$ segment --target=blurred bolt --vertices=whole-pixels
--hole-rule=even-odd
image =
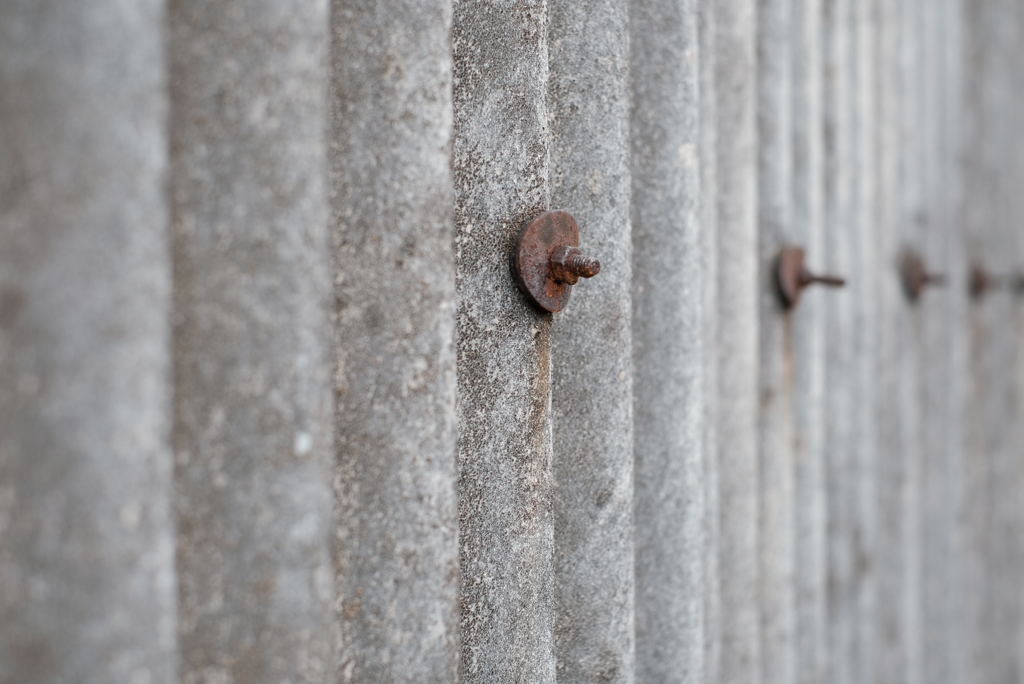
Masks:
[[[945,275],[929,272],[923,259],[917,252],[908,249],[904,251],[900,264],[900,275],[905,292],[910,302],[918,302],[926,286],[943,286],[946,281]]]
[[[836,276],[815,274],[809,271],[804,265],[804,250],[799,247],[790,246],[782,249],[778,257],[776,267],[776,280],[783,305],[787,308],[792,308],[798,304],[801,291],[806,287],[812,284],[820,284],[830,287],[844,287],[845,279]]]
[[[998,276],[990,274],[983,266],[976,264],[971,268],[969,283],[969,291],[972,298],[980,299],[992,290],[1008,290],[1018,295],[1024,293],[1024,274],[1018,273]]]

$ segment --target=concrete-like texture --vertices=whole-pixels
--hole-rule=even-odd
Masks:
[[[945,403],[934,427],[941,431],[944,443],[939,446],[945,453],[945,489],[932,507],[940,512],[941,519],[931,523],[945,541],[943,565],[935,569],[943,575],[939,590],[943,592],[941,614],[925,616],[926,627],[935,619],[943,620],[934,630],[941,631],[939,638],[925,643],[925,680],[954,683],[969,681],[969,645],[974,636],[968,628],[967,599],[969,595],[967,572],[968,564],[965,521],[968,462],[965,437],[969,380],[968,352],[970,333],[964,322],[969,320],[967,283],[968,269],[964,239],[964,166],[963,162],[965,66],[962,61],[964,45],[963,0],[945,0],[939,4],[935,59],[940,90],[938,105],[941,109],[937,139],[939,174],[932,200],[943,222],[945,268],[949,276],[949,292],[942,335],[948,340],[948,367],[947,385],[936,393]]]
[[[908,23],[906,3],[883,3],[879,5],[877,53],[880,63],[888,66],[878,70],[879,180],[878,260],[883,270],[879,282],[877,317],[879,322],[877,379],[871,398],[878,416],[877,489],[877,537],[865,564],[876,580],[875,647],[872,660],[863,662],[857,680],[870,675],[881,681],[911,681],[916,643],[912,618],[919,602],[918,587],[912,580],[915,574],[914,532],[918,518],[916,469],[920,442],[914,403],[916,369],[910,348],[914,326],[919,323],[925,299],[936,297],[936,291],[926,290],[919,305],[909,304],[897,275],[886,277],[885,266],[897,274],[902,250],[911,248],[923,253],[915,213],[920,207],[919,169],[914,160],[919,121],[912,116],[917,78],[913,71],[915,38]]]
[[[880,647],[878,651],[878,677],[916,684],[922,681],[921,647],[923,599],[922,544],[923,408],[920,393],[923,326],[935,314],[935,290],[925,292],[916,306],[903,305],[889,327],[895,346],[890,373],[899,384],[893,393],[880,400],[888,408],[889,434],[897,437],[896,457],[879,460],[880,499],[879,582]],[[895,33],[892,56],[893,64],[893,125],[899,140],[898,182],[899,196],[896,200],[896,222],[887,238],[896,241],[881,256],[897,264],[901,248],[917,249],[927,263],[935,264],[935,256],[926,244],[930,210],[923,181],[925,142],[923,99],[925,92],[926,69],[921,52],[922,37],[919,21],[919,0],[906,0],[896,5],[891,27]],[[896,292],[883,293],[883,301],[899,301]]]
[[[969,677],[974,681],[1014,681],[1024,669],[1021,650],[1022,606],[1019,568],[1024,559],[1022,544],[1022,480],[1020,399],[1021,395],[1021,299],[1005,291],[995,291],[969,303],[970,340],[967,441],[967,538],[970,644]],[[969,264],[981,264],[993,274],[1019,272],[1024,264],[1020,235],[1022,140],[1019,122],[1024,10],[1009,0],[968,0],[965,4],[965,161],[964,168],[966,257]]]
[[[552,422],[554,461],[555,618],[554,629],[557,681],[566,682],[634,682],[633,381],[631,350],[631,268],[629,118],[629,4],[607,0],[583,4],[573,0],[549,0],[549,68],[548,103],[551,132],[551,208],[572,212],[580,226],[580,248],[601,260],[601,274],[576,286],[568,307],[554,317],[551,335],[552,373]]]
[[[1002,368],[1002,379],[987,388],[995,394],[988,397],[991,425],[995,429],[998,412],[1002,412],[1003,440],[993,442],[996,459],[992,473],[991,501],[995,504],[990,522],[993,538],[994,644],[998,651],[993,658],[995,680],[1019,679],[1024,671],[1024,596],[1021,591],[1021,577],[1024,564],[1024,505],[1021,500],[1024,482],[1024,418],[1021,414],[1024,400],[1024,294],[1003,290],[992,297],[989,311],[995,314],[991,331],[1007,349],[998,362]],[[989,228],[994,242],[984,257],[994,273],[1024,273],[1024,237],[1021,224],[1024,217],[1024,133],[1020,118],[1024,99],[1024,8],[1018,3],[1000,2],[1001,23],[1009,24],[1001,29],[1007,50],[1005,59],[1006,77],[997,85],[1006,98],[1001,117],[1008,130],[1004,140],[1003,185],[1001,189],[1006,205],[1005,218]]]
[[[510,271],[510,257],[519,234],[527,222],[549,208],[549,169],[547,11],[545,0],[462,0],[455,4],[453,26],[454,84],[454,169],[455,177],[459,494],[461,590],[461,676],[464,682],[528,681],[543,684],[555,681],[553,634],[553,533],[550,404],[550,315],[536,310],[517,289]],[[589,283],[583,282],[575,296],[585,295]]]
[[[964,516],[965,585],[965,610],[968,627],[967,681],[995,681],[993,656],[997,653],[991,626],[995,594],[991,587],[990,564],[991,548],[1000,541],[990,526],[992,503],[992,445],[1004,438],[1005,409],[988,398],[991,391],[1006,397],[1001,357],[994,316],[1007,313],[1005,302],[988,297],[968,302],[969,330],[968,382],[966,402]],[[999,92],[998,81],[1004,77],[1006,39],[997,26],[996,0],[964,0],[965,83],[964,98],[964,203],[962,236],[968,263],[992,269],[1008,265],[991,245],[990,230],[1004,219],[1004,205],[1001,197],[1005,144],[1008,121],[1001,110],[1006,104],[1007,97]]]
[[[14,0],[0,6],[0,683],[17,684],[140,682],[176,683],[173,530],[171,515],[172,461],[169,439],[170,381],[170,261],[164,181],[166,162],[165,58],[162,43],[164,14],[161,2]]]
[[[794,556],[794,680],[802,684],[827,684],[827,574],[826,551],[827,537],[824,424],[825,390],[824,375],[825,361],[824,312],[845,292],[820,288],[806,291],[797,310],[791,316],[791,345],[793,396],[793,433],[792,437]],[[792,198],[790,239],[805,248],[812,267],[824,270],[827,262],[824,241],[824,152],[822,30],[822,0],[792,0],[791,48],[792,72]]]
[[[720,515],[718,554],[721,594],[721,652],[720,681],[726,684],[755,684],[760,681],[761,662],[757,589],[758,565],[758,464],[757,429],[759,275],[757,229],[756,77],[756,6],[754,0],[724,0],[715,3],[715,61],[717,114],[718,300],[718,436]]]
[[[846,552],[847,563],[852,563],[851,583],[846,598],[852,622],[850,648],[842,654],[848,667],[844,673],[855,682],[869,680],[873,676],[878,637],[874,618],[876,607],[876,574],[874,559],[878,531],[877,480],[879,459],[886,457],[879,449],[877,399],[880,343],[879,327],[883,293],[890,311],[898,311],[905,305],[894,254],[884,246],[890,233],[882,234],[881,193],[880,160],[885,156],[880,144],[879,99],[880,71],[890,68],[879,56],[879,3],[886,0],[853,3],[851,15],[851,115],[855,123],[850,152],[856,179],[850,194],[857,210],[851,219],[854,227],[850,242],[851,260],[848,289],[852,302],[854,325],[854,359],[849,375],[853,379],[851,467],[845,480],[844,503],[848,512],[850,548]],[[825,497],[834,495],[828,489]]]
[[[1024,671],[1023,506],[1024,297],[999,288],[974,301],[966,293],[972,264],[1004,277],[1024,270],[1024,191],[1024,4],[1011,0],[293,0],[140,2],[11,0],[0,7],[0,683],[240,684],[244,682],[797,682],[810,684],[1016,682]],[[580,284],[567,310],[553,316],[535,311],[515,288],[508,257],[524,223],[548,208],[570,209],[581,222],[583,247],[604,262],[604,273]],[[804,245],[810,267],[848,277],[845,290],[810,289],[788,315],[775,302],[770,262],[784,243]],[[896,271],[902,249],[916,249],[948,282],[908,303]]]
[[[698,213],[699,179],[697,2],[633,1],[630,11],[632,101],[632,167],[634,398],[637,677],[637,681],[703,682],[704,533],[703,486],[703,280]]]
[[[903,470],[888,483],[901,483],[898,508],[893,508],[893,519],[898,509],[901,520],[901,535],[892,537],[897,543],[881,551],[891,562],[900,564],[899,572],[889,576],[890,604],[900,616],[891,623],[898,625],[898,638],[893,641],[890,663],[895,666],[888,674],[910,684],[922,684],[922,663],[924,594],[924,502],[923,497],[925,449],[924,434],[925,401],[921,395],[925,357],[926,327],[938,312],[935,291],[925,293],[917,305],[906,310],[899,324],[902,361],[898,366],[901,385],[897,395],[897,410],[904,442],[894,465]],[[928,68],[923,51],[924,38],[921,21],[921,4],[929,0],[905,0],[899,4],[896,25],[900,32],[897,56],[899,85],[899,122],[902,157],[900,170],[901,214],[895,235],[900,236],[902,245],[917,249],[928,264],[937,264],[936,255],[928,240],[932,220],[925,178],[928,148],[927,131],[928,121],[936,112],[926,109]]]
[[[962,659],[962,639],[955,632],[958,596],[962,591],[962,580],[956,574],[962,558],[954,548],[960,477],[951,468],[961,461],[963,412],[952,408],[949,391],[964,386],[954,364],[955,345],[967,339],[960,321],[966,316],[966,266],[961,242],[953,240],[952,228],[957,220],[946,195],[957,192],[948,186],[948,170],[957,163],[948,143],[955,139],[946,128],[950,113],[946,91],[957,84],[944,56],[948,31],[944,15],[946,2],[920,2],[917,23],[921,39],[919,50],[922,68],[923,96],[919,107],[922,135],[921,166],[924,216],[922,245],[935,269],[949,275],[951,284],[927,297],[921,308],[925,316],[920,330],[921,340],[916,356],[920,375],[917,399],[921,407],[922,478],[921,483],[922,524],[921,663],[921,681],[938,684],[966,681],[963,669],[957,662]]]
[[[801,313],[800,306],[785,311],[779,300],[775,267],[781,248],[798,244],[793,233],[793,168],[794,154],[793,123],[792,0],[758,0],[757,15],[758,242],[757,304],[759,321],[758,436],[759,507],[758,512],[758,594],[760,611],[761,681],[765,684],[790,684],[795,676],[794,509],[794,479],[795,469],[793,419],[794,399],[794,366],[806,360],[794,357],[793,319]],[[805,253],[807,267],[820,270],[821,254]],[[819,294],[811,289],[806,295]]]
[[[721,652],[721,618],[720,571],[718,561],[719,515],[718,441],[718,357],[717,338],[718,330],[717,189],[717,104],[715,74],[715,0],[697,0],[699,129],[698,158],[700,164],[698,213],[701,257],[700,271],[703,275],[702,295],[702,375],[704,404],[702,414],[702,447],[704,507],[704,620],[704,676],[706,682],[718,682]]]
[[[458,526],[456,489],[453,198],[450,163],[452,124],[450,34],[451,0],[371,2],[367,0],[335,0],[332,5],[331,85],[333,106],[329,153],[332,172],[332,230],[335,294],[336,499],[337,511],[335,557],[337,622],[340,628],[336,682],[456,682],[458,678]]]
[[[855,468],[855,437],[853,425],[857,398],[854,348],[857,338],[854,317],[854,295],[859,291],[861,276],[854,269],[855,261],[851,253],[854,229],[853,197],[854,189],[852,139],[853,135],[851,3],[847,0],[823,0],[822,39],[824,82],[823,108],[825,139],[824,150],[825,184],[824,195],[825,269],[850,279],[844,291],[832,293],[824,310],[826,347],[825,368],[824,440],[828,447],[825,458],[827,537],[827,630],[829,661],[826,681],[855,684],[861,681],[856,674],[856,630],[855,585],[857,580],[856,535],[856,516],[851,499]]]
[[[324,682],[331,676],[333,647],[330,550],[332,453],[328,306],[330,289],[326,150],[328,10],[326,0],[209,2],[205,0],[175,0],[170,3],[171,183],[174,270],[176,511],[178,515],[179,635],[181,677],[184,684],[254,681]]]

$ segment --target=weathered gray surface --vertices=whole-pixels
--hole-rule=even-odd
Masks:
[[[516,287],[508,265],[516,240],[525,223],[548,208],[547,15],[544,0],[467,0],[455,4],[453,36],[454,66],[457,336],[462,677],[467,682],[529,681],[541,684],[555,680],[553,644],[553,535],[550,406],[550,316],[534,309]]]
[[[331,74],[333,105],[330,149],[335,298],[335,350],[337,538],[335,544],[336,602],[340,636],[337,682],[452,682],[458,678],[458,526],[456,481],[453,208],[450,151],[452,119],[450,38],[451,2],[336,0],[332,6]]]
[[[877,642],[874,661],[870,663],[879,681],[910,681],[913,643],[911,616],[919,601],[918,586],[910,582],[914,572],[915,520],[918,514],[915,507],[916,471],[919,436],[913,401],[916,371],[910,350],[912,326],[921,319],[920,305],[912,306],[903,294],[898,278],[886,278],[879,280],[879,361],[875,400],[878,419],[878,535],[870,566],[877,580],[875,623]],[[902,249],[909,248],[921,251],[914,214],[920,201],[917,183],[918,169],[913,160],[918,121],[911,116],[915,82],[909,59],[914,56],[909,46],[915,43],[906,19],[906,3],[880,4],[878,59],[890,67],[879,70],[879,110],[881,170],[879,176],[881,218],[878,233],[879,259],[897,269]],[[923,299],[934,297],[934,291],[925,291]]]
[[[703,592],[704,574],[702,452],[703,279],[698,218],[699,171],[697,2],[693,1],[668,3],[636,0],[631,4],[632,150],[633,293],[635,462],[636,485],[637,681],[697,682],[704,681]]]
[[[759,320],[758,421],[759,500],[758,517],[758,595],[760,612],[761,680],[765,684],[790,684],[795,676],[794,511],[794,366],[805,360],[793,358],[793,321],[800,309],[783,310],[777,292],[775,266],[780,249],[796,243],[793,233],[793,164],[794,154],[793,121],[792,2],[788,0],[758,0],[757,11],[758,237],[757,307]],[[820,256],[812,252],[805,255],[811,269]]]
[[[969,327],[968,386],[966,395],[964,518],[965,576],[967,591],[965,610],[968,627],[968,675],[971,681],[992,681],[994,645],[989,625],[994,593],[989,591],[990,548],[994,539],[988,528],[990,503],[991,440],[1000,436],[999,424],[1006,416],[1004,410],[993,408],[986,398],[998,385],[998,364],[1004,361],[996,355],[991,307],[1000,305],[999,299],[979,302],[972,300],[968,303]],[[993,20],[996,3],[988,0],[965,0],[964,67],[967,73],[964,100],[965,137],[963,226],[961,232],[968,261],[991,268],[988,232],[1003,216],[999,195],[1003,147],[995,144],[996,137],[1005,139],[1006,130],[996,124],[1002,120],[999,105],[1005,102],[998,90],[1001,42]],[[988,412],[996,412],[995,435],[987,418]]]
[[[323,682],[329,677],[333,644],[329,544],[331,520],[331,417],[328,307],[330,282],[327,237],[326,99],[327,5],[320,0],[211,3],[198,0],[175,0],[170,4],[171,120],[171,181],[175,290],[175,455],[177,483],[180,665],[185,684],[237,681]]]
[[[1019,400],[1021,307],[1008,292],[996,292],[969,304],[970,343],[967,442],[967,520],[970,600],[971,654],[969,676],[978,681],[1013,681],[1024,668],[1020,644],[1022,611],[1019,566],[1024,557],[1021,547],[1021,454]],[[970,0],[966,6],[965,173],[965,230],[968,263],[984,265],[993,275],[1020,270],[1020,227],[1021,137],[1019,123],[1022,16],[1017,3],[1000,0]]]
[[[164,54],[161,43],[163,12],[159,2],[21,0],[0,6],[0,682],[7,684],[43,683],[175,682],[173,529],[170,505],[172,474],[168,416],[170,405],[170,281],[164,177],[166,164]]]
[[[993,609],[995,646],[1000,651],[994,659],[994,679],[1019,678],[1024,670],[1024,598],[1020,590],[1021,569],[1024,565],[1024,507],[1019,493],[1024,490],[1024,417],[1020,414],[1024,390],[1024,311],[1019,294],[1015,297],[1005,290],[993,299],[994,314],[992,330],[1007,347],[1001,359],[1005,389],[990,386],[989,424],[995,436],[999,410],[1005,412],[1001,427],[1005,430],[1005,437],[993,441],[995,462],[993,470],[991,498],[995,505],[991,521],[993,538],[994,605]],[[1024,134],[1019,115],[1024,102],[1022,69],[1024,65],[1024,9],[1018,3],[1002,3],[1000,24],[1007,51],[1005,73],[998,86],[1006,98],[1001,119],[1008,128],[1006,137],[1000,140],[1005,156],[1001,170],[1004,185],[1000,190],[1006,202],[1006,216],[990,228],[993,239],[992,252],[984,257],[994,273],[1021,273],[1024,268],[1024,239],[1021,235],[1021,223],[1024,216],[1024,199],[1020,190],[1024,181]]]
[[[1003,289],[968,299],[969,266],[1006,276],[1024,268],[1024,130],[1024,5],[1014,0],[385,0],[169,0],[169,26],[161,3],[8,1],[0,9],[0,684],[61,681],[208,684],[235,682],[797,682],[809,684],[1014,682],[1024,673],[1023,514],[1024,300]],[[583,246],[605,264],[598,279],[581,282],[567,310],[554,316],[535,311],[515,288],[508,260],[522,225],[547,208],[569,209],[581,221]],[[810,289],[790,314],[775,301],[773,260],[784,244],[805,246],[809,267],[849,278],[845,290]],[[908,303],[896,270],[902,250],[914,248],[949,282]]]
[[[851,492],[855,469],[854,434],[853,420],[856,404],[854,298],[850,296],[859,286],[860,277],[853,269],[855,263],[851,251],[854,229],[854,195],[852,123],[853,89],[851,5],[847,0],[824,0],[822,48],[824,72],[825,181],[824,208],[826,267],[829,271],[852,279],[847,290],[833,295],[824,310],[826,343],[825,382],[829,390],[825,398],[825,442],[828,446],[825,458],[827,496],[828,582],[828,616],[829,682],[859,683],[856,667],[856,621],[855,588],[857,580],[856,519]]]
[[[894,535],[895,544],[880,550],[901,568],[890,577],[890,606],[899,612],[897,639],[887,643],[894,647],[891,662],[901,664],[889,674],[911,684],[922,683],[922,663],[924,592],[924,511],[923,488],[925,448],[923,434],[925,427],[921,361],[925,323],[935,316],[937,294],[933,290],[924,295],[918,305],[905,310],[897,328],[901,337],[902,361],[899,366],[901,387],[897,394],[899,425],[903,440],[897,467],[901,468],[900,514],[902,538]],[[899,120],[901,148],[901,214],[896,232],[903,245],[919,250],[928,264],[936,264],[936,256],[928,246],[929,202],[925,180],[927,143],[925,119],[934,113],[925,109],[927,69],[922,50],[924,39],[920,18],[922,0],[906,0],[898,10],[899,49]],[[900,483],[899,475],[889,482]],[[884,595],[880,605],[887,605]]]
[[[699,136],[698,151],[700,192],[698,206],[702,284],[702,381],[703,385],[702,436],[703,488],[705,500],[704,521],[704,675],[706,682],[718,682],[721,654],[721,606],[718,544],[720,516],[719,508],[718,445],[718,359],[717,336],[718,332],[717,181],[717,102],[715,74],[715,0],[698,0],[698,62]]]
[[[632,408],[630,174],[629,169],[628,4],[606,0],[585,5],[572,0],[549,0],[549,102],[551,134],[551,207],[571,212],[580,225],[582,250],[600,259],[601,272],[595,279],[578,283],[568,307],[554,317],[551,335],[552,363],[552,424],[554,457],[555,651],[558,682],[634,682],[633,412]]]
[[[942,635],[925,653],[925,681],[970,682],[969,667],[970,643],[977,637],[969,631],[968,599],[970,595],[965,521],[968,462],[966,443],[967,402],[969,383],[968,351],[970,338],[967,287],[968,265],[964,237],[964,120],[965,67],[963,63],[964,37],[963,0],[945,0],[939,4],[939,34],[936,38],[936,60],[941,66],[939,105],[941,109],[937,162],[941,169],[934,201],[944,220],[945,264],[949,277],[943,336],[948,340],[948,385],[937,393],[944,403],[938,423],[945,443],[939,446],[945,454],[945,490],[935,507],[943,511],[941,524],[945,525],[946,544],[941,589],[944,593]],[[940,649],[943,654],[934,667],[932,659]],[[926,625],[932,619],[926,615]]]
[[[853,347],[854,361],[850,370],[852,397],[850,469],[843,485],[849,524],[848,561],[851,565],[847,610],[853,621],[845,672],[852,682],[872,681],[878,637],[874,617],[876,609],[876,573],[874,555],[877,551],[878,521],[878,463],[889,454],[879,451],[877,402],[879,377],[880,311],[887,310],[901,316],[904,300],[893,251],[880,231],[892,229],[882,223],[881,203],[880,160],[888,151],[881,148],[878,97],[880,71],[891,67],[879,57],[879,4],[888,0],[852,3],[851,12],[851,114],[853,134],[850,146],[850,162],[856,177],[851,190],[851,267],[848,286],[854,324]]]
[[[794,590],[795,681],[801,684],[827,684],[827,616],[826,511],[824,421],[825,392],[824,363],[825,354],[824,313],[843,292],[819,289],[808,290],[791,318],[793,405],[793,424]],[[812,267],[824,269],[826,264],[824,210],[824,153],[822,47],[822,0],[792,0],[791,56],[792,62],[793,96],[791,137],[793,186],[791,239],[805,248]]]
[[[899,367],[901,385],[897,398],[903,443],[898,460],[903,480],[899,494],[902,535],[893,546],[881,550],[902,567],[890,577],[891,600],[888,605],[898,610],[898,638],[889,643],[894,647],[892,663],[902,661],[900,670],[894,669],[888,674],[910,684],[922,683],[923,610],[924,606],[924,502],[922,497],[924,472],[924,398],[920,395],[923,379],[921,366],[925,326],[934,316],[935,292],[928,292],[915,307],[905,312],[899,323],[903,360]],[[925,182],[927,143],[927,120],[933,113],[925,109],[928,69],[922,49],[925,39],[921,22],[921,0],[905,0],[899,4],[897,26],[900,33],[897,57],[899,67],[899,119],[901,150],[901,214],[896,232],[903,245],[917,249],[930,265],[937,261],[928,244],[929,206]],[[898,476],[891,482],[901,482]]]
[[[717,111],[718,303],[719,402],[718,425],[720,537],[719,550],[722,643],[720,680],[726,684],[759,682],[761,667],[757,582],[758,491],[757,410],[758,368],[758,303],[761,289],[757,256],[756,45],[755,6],[754,0],[723,0],[715,6],[715,60]]]
[[[924,216],[922,244],[935,268],[952,276],[952,286],[936,292],[922,303],[923,318],[917,355],[920,381],[922,467],[921,496],[922,509],[921,680],[926,683],[964,682],[964,673],[956,667],[962,641],[953,630],[957,623],[956,602],[962,586],[954,574],[962,558],[954,550],[958,477],[953,477],[952,465],[959,460],[961,411],[953,410],[949,391],[964,387],[954,372],[954,345],[962,335],[967,293],[962,245],[952,242],[953,212],[946,195],[957,192],[947,184],[947,171],[957,162],[946,143],[951,132],[945,127],[950,114],[945,90],[955,84],[944,53],[948,33],[943,14],[946,3],[924,1],[918,9],[923,90],[919,111],[922,138],[921,165]]]
[[[1024,672],[1024,596],[1021,591],[1021,578],[1024,573],[1024,508],[1021,493],[1024,489],[1024,331],[1024,307],[1021,293],[1012,294],[1005,289],[992,298],[995,316],[992,331],[1005,341],[1007,349],[1002,359],[1006,389],[990,387],[992,420],[1000,410],[1005,411],[1002,427],[1006,432],[1002,440],[993,442],[996,460],[992,481],[992,499],[995,504],[991,523],[994,541],[994,622],[995,646],[1000,649],[995,661],[994,680],[1020,678]],[[990,228],[993,239],[993,251],[985,257],[994,273],[1024,273],[1024,237],[1021,232],[1024,219],[1024,130],[1020,116],[1024,102],[1024,8],[1018,3],[1005,3],[1001,5],[1006,40],[1006,75],[999,86],[1007,100],[1001,117],[1009,128],[1006,138],[1000,141],[1005,149],[1003,192],[1007,206],[1005,218]]]

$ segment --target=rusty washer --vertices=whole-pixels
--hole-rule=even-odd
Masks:
[[[519,286],[528,297],[541,308],[550,312],[558,312],[566,306],[574,284],[581,278],[591,278],[600,272],[600,261],[582,254],[578,247],[579,233],[578,225],[572,215],[564,211],[551,211],[538,216],[529,223],[521,234],[515,250],[513,264]]]
[[[900,275],[904,290],[910,302],[918,302],[926,286],[940,286],[945,284],[946,279],[945,275],[929,272],[923,259],[917,252],[908,249],[904,251],[900,263]]]
[[[834,276],[813,274],[804,265],[804,251],[801,247],[790,246],[782,249],[779,254],[776,265],[776,280],[780,296],[784,307],[789,308],[795,307],[799,302],[801,291],[809,285],[817,283],[832,287],[841,287],[845,285],[845,279]]]

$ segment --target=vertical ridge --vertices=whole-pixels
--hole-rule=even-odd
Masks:
[[[632,104],[631,127],[633,282],[634,387],[637,677],[639,681],[699,682],[704,680],[703,562],[702,403],[703,281],[699,251],[702,238],[698,221],[699,165],[699,122],[697,2],[662,2],[636,0],[630,6]]]
[[[175,682],[175,590],[170,431],[170,256],[164,188],[167,158],[165,53],[163,47],[164,3],[151,0],[139,2],[22,0],[4,3],[0,11],[0,621],[0,681],[5,684],[75,682],[98,684],[119,681]]]
[[[724,0],[715,6],[715,62],[718,134],[717,138],[718,288],[718,446],[720,523],[718,561],[721,570],[721,613],[722,645],[720,676],[723,684],[753,684],[760,681],[761,664],[759,619],[756,589],[758,541],[757,384],[758,335],[757,308],[759,293],[757,253],[756,6],[753,0]]]
[[[552,420],[554,463],[555,574],[554,578],[556,671],[558,682],[635,682],[633,479],[633,381],[631,321],[631,260],[629,135],[629,20],[627,4],[608,0],[583,5],[573,0],[549,0],[549,118],[551,129],[551,207],[571,212],[579,224],[581,250],[600,259],[601,271],[595,279],[579,282],[566,309],[554,316],[552,327]]]
[[[453,32],[454,78],[454,176],[455,184],[459,494],[461,594],[461,677],[465,682],[530,681],[543,684],[555,682],[553,634],[553,544],[551,412],[551,315],[538,312],[516,288],[508,267],[517,237],[527,222],[549,208],[549,162],[547,7],[545,0],[463,0],[454,5]]]
[[[325,0],[226,2],[171,0],[169,7],[172,244],[174,249],[175,381],[174,435],[178,545],[180,667],[183,683],[256,680],[320,683],[332,672],[331,491],[332,430],[330,393],[328,204],[326,155],[328,11]]]
[[[331,240],[333,256],[336,459],[335,463],[336,521],[334,551],[336,599],[335,616],[339,629],[337,682],[443,683],[457,680],[459,657],[459,578],[456,441],[454,203],[451,165],[452,119],[451,2],[336,0],[331,4],[331,121],[329,153],[331,172]]]

